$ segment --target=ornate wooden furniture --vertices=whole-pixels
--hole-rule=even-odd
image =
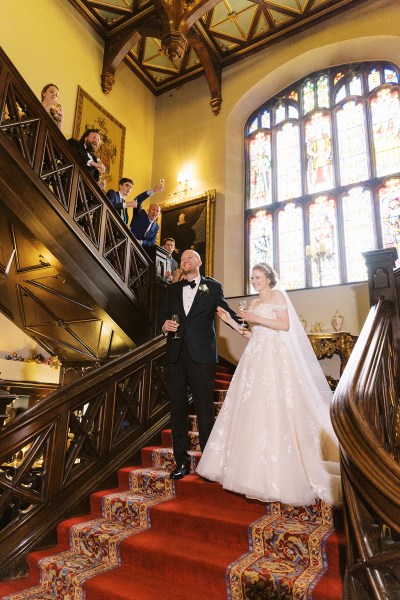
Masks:
[[[335,355],[338,355],[340,359],[340,375],[342,374],[358,337],[346,332],[338,332],[336,333],[312,333],[308,334],[309,339],[318,360],[326,358],[331,358]]]

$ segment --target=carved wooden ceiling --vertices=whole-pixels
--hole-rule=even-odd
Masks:
[[[114,84],[116,70],[123,59],[154,94],[158,95],[202,75],[206,76],[211,92],[211,105],[214,115],[219,113],[222,101],[221,84],[221,72],[223,68],[269,45],[327,18],[368,0],[68,0],[84,16],[105,41],[102,81],[103,92],[108,93]]]

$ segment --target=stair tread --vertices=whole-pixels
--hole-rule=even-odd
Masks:
[[[183,499],[176,498],[153,507],[151,512],[170,513],[182,514],[182,518],[193,518],[198,517],[207,520],[211,520],[227,522],[231,524],[249,524],[265,515],[265,508],[260,506],[258,511],[255,506],[254,509],[222,507],[218,505],[207,505],[207,510],[204,509],[204,503],[194,501],[193,502]]]
[[[199,589],[192,584],[188,587],[181,587],[178,585],[174,585],[170,588],[165,585],[165,580],[153,578],[149,580],[147,575],[129,567],[122,566],[104,575],[100,575],[89,580],[83,585],[85,592],[86,600],[97,600],[100,598],[107,598],[107,600],[126,600],[127,596],[131,600],[226,600],[226,594],[225,583],[222,578],[220,590],[213,590],[202,588]],[[177,568],[177,576],[179,579],[179,571]]]
[[[125,560],[127,552],[130,552],[137,548],[142,552],[147,550],[151,551],[164,550],[167,548],[173,560],[179,559],[197,563],[226,567],[233,560],[238,558],[238,549],[235,547],[219,545],[216,547],[210,542],[200,540],[196,538],[196,544],[193,544],[193,538],[182,535],[177,535],[171,532],[166,532],[151,528],[137,535],[128,537],[121,544],[121,552]]]

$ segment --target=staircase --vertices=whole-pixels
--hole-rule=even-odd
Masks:
[[[92,600],[222,600],[226,598],[289,599],[339,600],[342,596],[340,561],[344,543],[343,532],[334,530],[332,510],[321,501],[312,506],[296,508],[276,503],[265,504],[222,489],[220,485],[206,481],[193,473],[200,455],[197,444],[196,418],[191,416],[192,430],[190,434],[191,446],[192,474],[177,482],[170,481],[169,474],[174,466],[169,429],[162,432],[162,446],[142,448],[142,466],[120,468],[118,475],[118,488],[96,492],[91,495],[91,514],[66,520],[59,525],[57,547],[31,553],[29,557],[29,578],[0,584],[0,596],[9,600],[81,599]],[[222,392],[229,384],[230,375],[222,372],[217,375],[215,398],[216,411],[220,409]]]
[[[144,251],[83,165],[78,161],[68,142],[0,47],[0,240],[0,275],[4,275],[0,303],[0,311],[50,354],[62,357],[62,361],[97,361],[118,356],[155,337],[157,329],[155,313],[159,299],[153,256]]]

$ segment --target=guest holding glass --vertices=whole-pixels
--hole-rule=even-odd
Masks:
[[[106,194],[111,203],[120,215],[125,224],[128,224],[128,213],[127,208],[130,207],[137,208],[137,200],[135,199],[128,201],[126,199],[132,189],[134,184],[133,180],[129,178],[124,177],[119,180],[119,187],[118,191],[112,190],[108,190]]]
[[[155,193],[164,191],[164,187],[163,183],[158,183],[153,189],[143,192],[136,197],[137,206],[134,210],[132,219],[130,224],[130,228],[133,234],[141,245],[146,248],[153,247],[156,243],[157,235],[159,230],[159,226],[157,220],[161,212],[161,207],[157,204],[153,203],[148,207],[147,211],[143,209],[142,205],[144,201]]]
[[[99,151],[101,143],[101,138],[99,129],[86,129],[79,140],[73,138],[69,138],[68,142],[74,150],[78,158],[86,167],[92,178],[100,185],[101,176],[105,173],[106,169],[105,165],[101,161],[96,154]]]
[[[45,109],[50,115],[60,130],[62,127],[62,123],[64,115],[62,105],[58,103],[59,89],[55,84],[49,83],[44,86],[41,92],[41,98],[42,104]]]

